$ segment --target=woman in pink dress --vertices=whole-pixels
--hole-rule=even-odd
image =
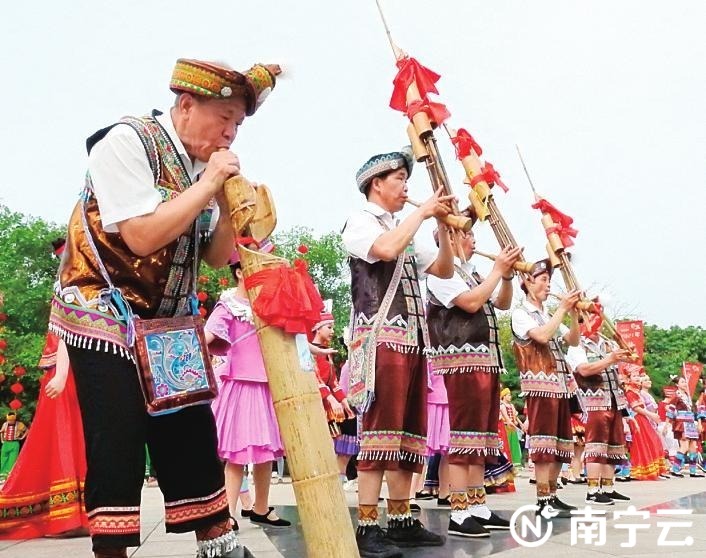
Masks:
[[[232,517],[234,516],[240,491],[245,465],[252,463],[255,489],[255,501],[251,511],[244,510],[240,513],[255,523],[277,527],[290,526],[290,522],[278,517],[268,502],[272,468],[272,463],[284,453],[260,348],[238,258],[231,258],[231,271],[237,287],[223,292],[205,326],[207,342],[212,355],[224,356],[225,360],[215,371],[222,382],[217,398],[212,403],[218,434],[218,454],[225,462],[226,490]]]
[[[437,453],[441,455],[441,460],[439,464],[439,483],[437,504],[443,506],[450,506],[448,499],[450,488],[448,473],[448,464],[447,457],[450,439],[450,427],[448,398],[443,376],[438,374],[433,374],[428,366],[429,388],[427,396],[427,442],[428,456],[430,457]]]

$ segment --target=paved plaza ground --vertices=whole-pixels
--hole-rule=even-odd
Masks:
[[[685,478],[651,482],[633,482],[617,484],[617,489],[632,498],[631,502],[603,508],[607,513],[605,544],[599,546],[581,541],[572,546],[571,520],[555,520],[552,536],[538,548],[527,548],[519,545],[508,532],[493,533],[490,538],[474,540],[451,538],[444,547],[406,551],[404,556],[412,558],[421,557],[477,558],[491,555],[503,558],[539,557],[569,555],[573,558],[597,558],[613,556],[629,556],[633,558],[677,555],[681,558],[706,557],[706,479]],[[281,516],[293,521],[294,527],[286,529],[260,528],[240,518],[241,540],[257,558],[305,557],[304,548],[291,482],[272,485],[271,501]],[[197,549],[192,535],[167,535],[164,530],[161,492],[155,487],[145,487],[143,491],[142,526],[142,546],[131,550],[129,556],[137,558],[193,558]],[[42,558],[49,557],[76,558],[92,556],[88,538],[58,540],[0,541],[0,558]],[[521,506],[534,503],[534,487],[521,477],[516,479],[517,493],[488,496],[490,507],[508,518]],[[448,511],[437,509],[435,502],[422,501],[421,520],[434,531],[445,532],[448,520]],[[559,493],[565,502],[584,507],[585,485],[569,485]],[[613,512],[626,510],[629,504],[651,514],[647,519],[613,519]],[[663,524],[671,524],[666,541],[682,541],[691,536],[692,545],[684,547],[659,545],[659,537],[665,529]],[[619,546],[628,541],[627,523],[638,525],[635,545],[631,547]],[[694,510],[691,515],[656,515],[659,509]],[[356,493],[346,493],[351,515],[355,513]],[[692,522],[690,527],[678,527],[678,522]]]

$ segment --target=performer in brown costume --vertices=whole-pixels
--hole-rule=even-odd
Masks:
[[[359,477],[359,502],[357,539],[361,556],[384,558],[402,556],[398,546],[435,546],[444,544],[443,538],[426,530],[411,514],[409,498],[413,472],[421,472],[426,454],[426,404],[427,374],[424,350],[429,344],[418,273],[423,272],[447,278],[452,276],[453,264],[449,235],[445,225],[440,225],[438,253],[414,249],[413,238],[423,221],[431,217],[443,217],[450,211],[443,202],[453,199],[438,192],[398,224],[392,215],[404,207],[407,197],[407,181],[413,162],[411,153],[406,150],[374,156],[365,163],[356,176],[358,188],[368,199],[364,209],[349,217],[343,231],[343,242],[350,256],[353,308],[352,339],[350,347],[350,382],[349,401],[362,413],[360,434],[361,446],[358,463]],[[388,483],[388,528],[386,536],[378,525],[378,503],[384,472]]]
[[[579,296],[579,291],[573,291],[563,296],[555,314],[550,317],[544,309],[544,303],[549,295],[552,267],[548,260],[542,260],[535,263],[530,274],[523,282],[522,289],[527,296],[521,307],[514,310],[512,315],[513,349],[520,374],[521,388],[527,399],[527,406],[529,445],[529,457],[534,462],[539,513],[547,508],[545,516],[571,517],[570,511],[576,508],[562,502],[556,495],[558,477],[563,463],[570,463],[573,450],[570,399],[576,390],[576,386],[555,336],[559,334],[568,345],[574,346],[578,344],[580,336],[578,320],[574,308]],[[571,329],[564,326],[561,321],[568,313],[571,318]]]
[[[615,500],[631,500],[614,490],[615,466],[623,463],[627,456],[622,417],[628,415],[625,393],[620,389],[616,363],[626,361],[629,355],[627,351],[614,349],[608,341],[597,333],[581,336],[580,345],[568,349],[566,359],[572,370],[578,385],[578,394],[587,413],[587,420],[585,430],[585,457],[587,473],[588,491],[585,501],[589,504],[606,505],[613,505]]]
[[[427,317],[431,345],[429,356],[433,373],[443,375],[449,403],[450,440],[448,453],[451,513],[448,534],[466,537],[487,537],[492,529],[509,529],[509,522],[490,511],[486,504],[484,473],[486,463],[496,463],[499,452],[498,419],[500,404],[498,375],[503,369],[497,321],[494,308],[508,310],[512,300],[513,263],[520,257],[521,249],[507,247],[498,256],[488,277],[483,279],[470,261],[475,245],[473,231],[456,235],[466,259],[466,264],[456,257],[454,262],[455,272],[451,279],[440,279],[432,276],[427,279]],[[493,297],[493,293],[500,284],[497,296]]]
[[[180,58],[174,69],[169,87],[177,96],[173,107],[165,114],[155,110],[148,117],[127,117],[88,138],[88,170],[84,192],[71,217],[56,293],[52,302],[50,328],[67,342],[81,410],[87,454],[86,505],[95,556],[126,556],[126,547],[140,545],[139,510],[147,444],[165,501],[166,532],[196,532],[199,557],[251,555],[238,544],[226,501],[223,466],[217,455],[217,433],[209,405],[197,405],[159,416],[148,415],[131,354],[133,337],[132,318],[176,317],[194,313],[194,279],[201,256],[212,268],[227,265],[234,241],[222,184],[239,173],[239,159],[229,149],[245,116],[253,115],[275,83],[276,66],[257,65],[242,74],[220,65]]]

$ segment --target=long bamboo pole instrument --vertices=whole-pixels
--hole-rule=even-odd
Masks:
[[[276,415],[290,470],[308,557],[355,558],[359,556],[352,523],[341,484],[332,442],[313,370],[304,370],[301,356],[311,358],[306,340],[298,344],[295,336],[266,324],[254,313],[254,320]],[[229,204],[232,227],[236,235],[249,235],[260,241],[269,236],[275,228],[276,218],[272,198],[265,186],[253,187],[244,177],[239,176],[226,180],[225,193]],[[260,270],[289,264],[284,259],[238,246],[243,274],[247,278]],[[247,291],[252,306],[260,291],[259,287]]]

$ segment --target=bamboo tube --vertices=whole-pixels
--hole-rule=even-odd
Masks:
[[[295,337],[265,323],[254,313],[255,325],[268,379],[268,383],[291,474],[308,557],[355,558],[359,557],[352,523],[338,474],[338,469],[323,407],[313,370],[305,370],[300,358],[300,350],[311,358],[306,340],[298,344]],[[252,212],[248,204],[242,204],[242,199],[249,199],[247,181],[235,178],[227,181],[225,190],[231,210],[232,222],[244,228],[234,230],[235,234],[249,233],[248,227],[254,214],[274,215],[274,208],[258,208],[257,212]],[[246,279],[253,274],[264,269],[288,264],[284,259],[238,246],[243,274]],[[247,290],[251,305],[256,300],[260,287]],[[268,203],[267,198],[259,197],[258,203]]]
[[[444,217],[445,218],[440,219],[443,223],[454,229],[466,232],[470,231],[473,223],[471,218],[459,215],[449,214]],[[407,198],[406,202],[415,207],[420,207],[421,203],[417,201]]]
[[[561,253],[564,249],[564,247],[560,237],[556,232],[548,232],[547,237],[551,246],[552,250],[556,253]],[[547,231],[554,228],[555,224],[550,215],[543,213],[541,219],[542,224],[546,232]]]
[[[513,270],[523,273],[530,273],[535,264],[529,262],[523,261],[516,261],[513,265]],[[495,261],[497,257],[496,255],[490,254],[474,249],[473,253],[491,260]]]
[[[415,159],[418,163],[428,159],[429,155],[415,128],[414,124],[410,123],[407,128],[407,134],[410,141]]]

